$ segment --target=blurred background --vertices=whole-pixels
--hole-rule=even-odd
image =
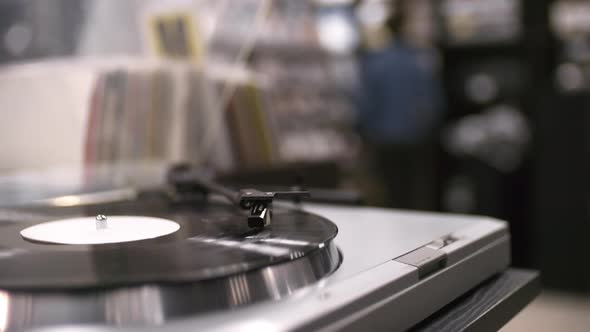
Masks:
[[[0,0],[0,205],[10,205],[68,193],[164,184],[167,168],[178,163],[188,163],[214,174],[220,181],[238,186],[302,186],[316,189],[329,201],[468,214],[483,214],[510,221],[514,266],[540,269],[545,292],[505,330],[588,330],[590,303],[590,264],[586,263],[590,230],[590,142],[588,134],[590,101],[590,1],[564,0],[184,0],[151,1],[131,0]]]

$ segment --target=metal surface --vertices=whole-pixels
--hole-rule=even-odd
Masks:
[[[96,228],[97,230],[106,229],[108,224],[107,223],[107,217],[104,215],[97,215],[95,219],[96,221]]]
[[[509,264],[509,237],[504,237],[480,248],[458,262],[434,273],[417,281],[400,292],[391,294],[376,294],[372,301],[371,306],[364,309],[358,307],[358,312],[349,317],[345,316],[333,322],[325,322],[331,327],[326,330],[351,331],[405,331],[419,322],[442,308],[450,302],[471,289],[487,278],[506,269]],[[402,314],[392,315],[392,313],[404,313]]]
[[[420,281],[417,268],[390,259],[377,264],[382,257],[379,253],[368,255],[375,247],[371,241],[348,243],[345,236],[337,238],[337,242],[344,255],[343,264],[334,274],[279,301],[264,301],[229,311],[213,312],[180,320],[166,321],[164,325],[142,326],[141,331],[155,332],[214,331],[333,331],[345,329],[352,331],[402,331],[424,319],[458,296],[497,272],[505,269],[509,262],[509,243],[505,224],[500,222],[481,217],[471,217],[454,215],[424,214],[367,208],[356,209],[346,208],[341,209],[324,206],[313,206],[314,212],[321,212],[328,217],[335,217],[337,213],[348,214],[350,218],[336,219],[342,235],[352,229],[346,226],[358,225],[359,229],[366,228],[368,221],[360,222],[352,217],[371,216],[376,220],[372,234],[378,243],[381,237],[379,233],[389,233],[379,219],[398,226],[408,223],[415,225],[414,231],[424,227],[420,233],[398,234],[417,241],[424,234],[433,236],[442,229],[429,233],[428,229],[446,225],[446,229],[459,239],[442,249],[448,254],[450,266]],[[138,329],[96,325],[70,324],[41,331],[77,332],[136,331]],[[353,258],[354,250],[366,258],[362,261]],[[369,233],[357,232],[361,237]]]
[[[347,323],[371,331],[371,322],[378,322],[390,330],[396,330],[396,326],[409,326],[426,317],[473,285],[507,266],[509,255],[506,224],[489,218],[397,211],[372,208],[342,207],[319,205],[304,205],[307,210],[332,220],[339,228],[338,237],[327,246],[329,255],[309,256],[310,261],[296,259],[287,264],[295,269],[282,270],[283,264],[272,265],[272,270],[263,268],[224,279],[225,288],[219,286],[218,292],[206,298],[200,296],[198,285],[188,283],[175,285],[151,284],[128,288],[110,288],[102,292],[73,291],[63,292],[0,292],[0,321],[6,321],[10,330],[17,330],[28,327],[43,326],[43,331],[109,331],[118,330],[135,331],[137,327],[150,331],[186,331],[190,330],[229,331],[262,330],[285,331],[332,327]],[[458,240],[441,248],[446,253],[448,266],[434,275],[420,280],[417,267],[393,261],[394,259],[432,242],[450,237]],[[344,257],[339,268],[334,272],[320,279],[312,272],[312,261],[335,255],[335,243]],[[233,310],[198,311],[199,303],[215,304],[220,302],[237,304]],[[268,298],[281,300],[243,302],[245,298],[252,299],[253,294],[274,294]],[[304,280],[307,287],[297,287],[283,281],[293,279]],[[284,239],[268,239],[266,244],[296,243]],[[411,307],[411,315],[392,315],[391,312],[406,312]],[[315,276],[312,281],[305,276]],[[430,295],[413,296],[418,293]],[[60,322],[66,325],[53,325]]]
[[[0,308],[11,308],[5,317],[5,326],[8,331],[63,324],[99,324],[109,326],[137,326],[161,324],[174,319],[192,317],[207,312],[232,309],[264,300],[279,300],[288,296],[300,288],[313,284],[334,270],[340,262],[339,253],[333,243],[328,243],[326,247],[309,257],[301,258],[293,261],[223,278],[179,284],[148,284],[137,287],[132,287],[75,291],[39,291],[35,292],[21,291],[0,291]]]

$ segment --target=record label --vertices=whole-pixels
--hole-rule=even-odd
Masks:
[[[41,223],[22,230],[20,234],[26,239],[33,241],[58,244],[103,244],[128,242],[155,238],[176,232],[181,226],[177,223],[170,220],[159,218],[140,216],[110,216],[98,215],[95,217],[86,217],[72,218]]]

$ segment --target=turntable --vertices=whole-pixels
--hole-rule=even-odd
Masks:
[[[189,170],[177,170],[171,174],[168,190],[126,191],[119,197],[110,193],[60,197],[24,206],[0,209],[0,330],[71,330],[104,331],[132,329],[177,331],[198,330],[222,331],[379,330],[406,330],[509,264],[509,236],[506,223],[490,218],[308,203],[300,203],[306,191],[266,192],[250,189],[234,191],[216,184]]]

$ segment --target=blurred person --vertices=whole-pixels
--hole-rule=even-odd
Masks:
[[[365,51],[360,57],[361,88],[358,109],[358,119],[360,131],[366,144],[372,152],[375,166],[388,195],[386,201],[389,206],[399,208],[429,210],[436,209],[435,180],[435,132],[442,113],[442,91],[434,69],[433,54],[426,49],[414,46],[404,37],[407,3],[398,0],[386,24],[392,37],[387,46],[377,51]]]

